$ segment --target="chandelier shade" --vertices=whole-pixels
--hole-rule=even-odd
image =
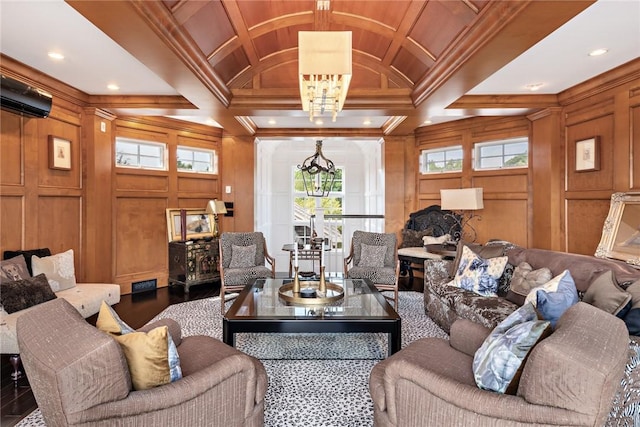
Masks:
[[[298,165],[298,168],[301,172],[305,190],[308,196],[313,197],[327,197],[332,189],[336,173],[335,166],[333,162],[325,157],[322,152],[322,140],[316,141],[316,151],[313,155],[308,157],[303,161],[302,165]]]
[[[332,121],[336,121],[337,114],[343,108],[351,79],[352,71],[352,33],[348,31],[300,31],[298,35],[299,69],[299,80],[301,101],[303,110],[308,111],[311,122],[315,115],[321,115],[328,111],[332,116]]]

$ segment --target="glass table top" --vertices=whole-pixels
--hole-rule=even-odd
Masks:
[[[224,316],[229,319],[290,319],[315,318],[334,318],[383,319],[391,319],[399,317],[393,308],[370,282],[360,279],[329,278],[328,282],[343,286],[344,297],[337,301],[322,305],[299,304],[286,302],[280,297],[279,292],[280,287],[291,282],[291,279],[257,279],[250,288],[245,288]],[[305,287],[303,283],[301,288]]]

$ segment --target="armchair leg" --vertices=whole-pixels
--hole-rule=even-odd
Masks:
[[[11,373],[11,377],[14,383],[14,387],[18,387],[18,380],[22,378],[23,375],[20,369],[21,363],[20,355],[18,354],[14,354],[9,357],[9,360],[13,368],[13,372]]]

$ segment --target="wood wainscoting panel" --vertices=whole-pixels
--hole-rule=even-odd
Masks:
[[[526,197],[527,191],[528,181],[527,169],[514,169],[508,174],[504,174],[488,176],[472,176],[473,187],[479,187],[483,188],[483,193],[523,193]]]
[[[477,242],[484,243],[490,239],[494,239],[505,240],[524,247],[528,247],[527,230],[528,225],[527,204],[526,196],[521,200],[516,199],[506,200],[484,200],[484,209],[478,212],[481,218],[475,218],[471,220],[471,225],[477,230]]]
[[[37,202],[37,212],[38,216],[37,231],[29,230],[30,218],[24,218],[28,233],[37,233],[37,247],[48,247],[52,254],[64,252],[70,249],[74,249],[75,272],[77,281],[83,281],[84,273],[82,258],[82,245],[81,241],[82,235],[82,197],[79,195],[39,195]]]
[[[130,292],[131,280],[143,280],[147,278],[158,278],[158,286],[166,286],[166,282],[168,263],[168,238],[166,218],[167,198],[137,197],[117,197],[114,208],[115,262],[115,281],[120,284],[123,293]],[[160,278],[164,277],[163,282]]]
[[[632,122],[631,127],[631,151],[629,154],[631,165],[631,189],[636,190],[640,190],[640,106],[636,106],[631,109],[631,118]]]
[[[22,173],[24,164],[23,159],[22,134],[21,117],[2,110],[0,114],[0,123],[2,139],[0,146],[0,182],[4,185],[23,185],[23,177]]]
[[[424,175],[420,175],[418,179],[418,191],[419,195],[437,194],[438,198],[440,197],[440,189],[457,189],[462,187],[462,179],[459,173],[451,177],[430,179],[424,178]],[[440,177],[444,174],[437,174]]]
[[[11,196],[4,194],[0,197],[0,247],[2,251],[7,250],[17,250],[23,248],[23,226],[19,226],[24,223],[24,197],[20,195]]]
[[[587,200],[569,199],[566,203],[567,252],[589,255],[593,255],[601,239],[603,226],[609,211],[610,203],[610,199],[593,199]]]
[[[193,173],[189,174],[185,173],[178,173],[178,192],[194,193],[215,194],[220,194],[220,180],[218,175],[198,174]]]
[[[140,173],[123,173],[119,171],[116,175],[116,191],[140,191],[163,192],[167,192],[169,189],[169,177],[166,175],[158,175],[150,173],[146,170],[144,174]]]

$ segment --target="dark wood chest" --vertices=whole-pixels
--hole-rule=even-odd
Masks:
[[[169,285],[182,285],[188,294],[190,285],[195,285],[213,282],[220,280],[219,268],[219,248],[218,239],[213,239],[209,241],[204,240],[181,242],[169,242]]]

